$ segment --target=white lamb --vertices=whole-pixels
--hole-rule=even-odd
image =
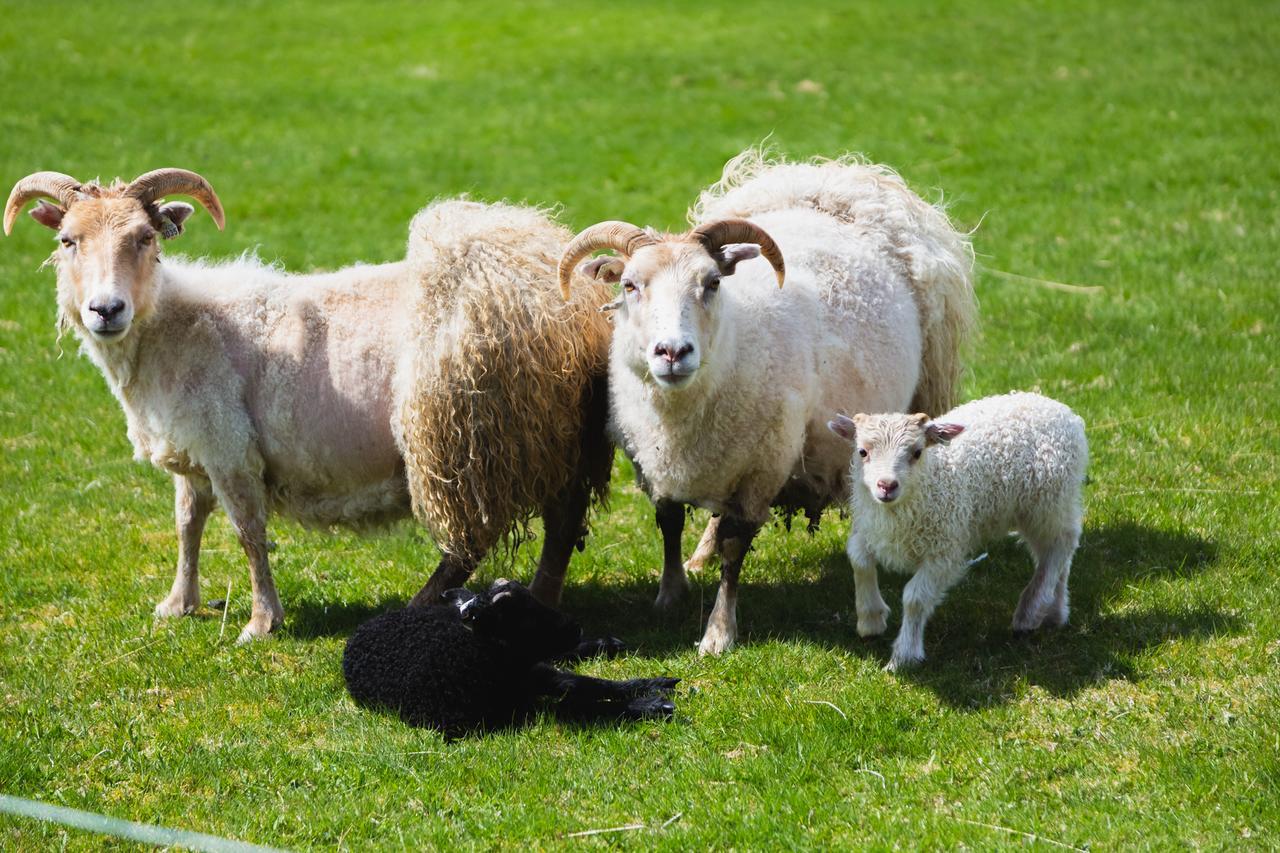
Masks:
[[[1081,488],[1089,457],[1083,421],[1064,404],[1033,393],[1013,393],[969,402],[931,422],[926,414],[837,415],[827,426],[853,444],[851,503],[853,522],[846,549],[854,571],[858,633],[864,637],[883,634],[889,610],[877,587],[876,561],[895,571],[914,574],[903,591],[903,622],[886,669],[895,670],[922,662],[924,625],[947,591],[968,572],[969,558],[984,542],[1015,528],[1036,560],[1036,573],[1022,593],[1012,622],[1015,633],[1068,622],[1068,577],[1082,522]]]

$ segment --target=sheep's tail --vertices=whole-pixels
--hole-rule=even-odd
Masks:
[[[936,415],[951,409],[955,402],[961,377],[963,348],[976,323],[976,302],[972,286],[973,250],[967,235],[955,230],[942,207],[929,204],[909,189],[900,176],[887,167],[868,163],[856,155],[791,164],[761,148],[750,148],[726,163],[721,180],[704,191],[688,215],[694,223],[720,218],[749,217],[776,210],[807,206],[847,222],[867,224],[888,240],[891,249],[905,262],[921,318],[923,349],[921,376],[911,402],[912,409]]]
[[[436,202],[421,211],[411,223],[407,260],[416,269],[422,284],[414,311],[416,343],[397,373],[398,428],[414,511],[445,553],[478,560],[505,536],[512,545],[529,535],[529,521],[577,479],[586,483],[598,503],[606,493],[609,469],[593,437],[603,392],[611,325],[597,309],[610,298],[606,287],[579,282],[569,303],[561,297],[556,278],[557,263],[570,234],[536,208],[453,200]]]

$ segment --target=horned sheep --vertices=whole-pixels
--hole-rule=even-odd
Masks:
[[[770,162],[754,149],[727,163],[721,182],[704,192],[690,216],[697,226],[683,235],[662,234],[619,221],[599,223],[579,234],[566,250],[558,272],[567,297],[577,264],[597,249],[613,249],[620,257],[599,257],[582,265],[580,279],[622,284],[609,360],[611,429],[636,467],[639,480],[653,501],[664,541],[664,565],[657,604],[669,608],[688,587],[679,544],[685,505],[698,505],[720,515],[703,541],[714,540],[722,561],[719,593],[699,648],[701,653],[721,653],[736,641],[737,576],[753,538],[775,503],[819,509],[847,498],[850,448],[824,428],[830,411],[919,409],[938,412],[950,407],[960,368],[959,350],[974,317],[970,245],[939,209],[923,201],[893,172],[852,159],[799,163]]]
[[[59,234],[52,259],[57,271],[59,327],[73,331],[123,407],[135,455],[174,475],[179,556],[172,591],[155,609],[160,618],[190,613],[199,606],[198,559],[204,523],[217,501],[225,508],[251,565],[252,613],[240,641],[269,633],[284,617],[268,563],[267,517],[274,510],[313,526],[367,527],[415,513],[443,550],[442,562],[414,602],[425,603],[465,581],[472,568],[509,531],[523,532],[532,515],[542,513],[547,533],[532,590],[543,602],[557,603],[569,554],[580,542],[590,501],[606,489],[613,450],[604,434],[608,322],[596,311],[609,295],[602,285],[585,290],[566,305],[556,293],[555,266],[569,234],[537,209],[445,199],[423,209],[410,225],[407,255],[403,261],[293,276],[249,257],[218,264],[160,256],[158,237],[177,237],[194,208],[163,196],[191,195],[224,227],[223,206],[205,178],[183,169],[161,169],[109,186],[47,171],[31,175],[16,184],[4,209],[5,234],[28,201],[42,199],[30,215]]]
[[[858,449],[852,463],[851,529],[846,550],[854,572],[858,634],[865,637],[883,634],[889,610],[878,590],[876,564],[913,575],[903,591],[903,619],[887,668],[893,671],[924,660],[924,625],[949,589],[967,573],[972,553],[989,539],[1016,528],[1036,562],[1035,574],[1022,593],[1013,618],[1014,632],[1029,632],[1044,625],[1061,626],[1068,621],[1068,576],[1082,526],[1081,488],[1089,455],[1083,421],[1064,404],[1033,393],[1015,393],[969,402],[932,421],[926,414],[838,415],[828,426]]]

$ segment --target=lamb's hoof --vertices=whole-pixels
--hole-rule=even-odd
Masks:
[[[887,624],[888,608],[876,614],[865,616],[859,616],[857,622],[857,632],[859,636],[864,638],[882,635],[886,630]]]
[[[920,665],[924,659],[923,655],[916,657],[894,653],[891,657],[888,663],[884,666],[883,671],[890,673],[894,673],[914,668]]]
[[[156,619],[165,619],[189,615],[198,609],[200,602],[198,595],[193,598],[185,596],[172,594],[155,606],[154,613]]]
[[[283,622],[283,614],[272,614],[268,613],[253,616],[243,629],[236,641],[236,645],[243,645],[258,639],[268,637],[273,630]]]
[[[650,696],[635,699],[627,703],[627,716],[634,719],[669,719],[674,716],[675,710],[674,704],[670,699],[659,696]]]

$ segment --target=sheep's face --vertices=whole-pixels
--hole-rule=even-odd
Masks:
[[[507,646],[511,651],[531,662],[558,657],[573,649],[581,640],[581,628],[573,619],[541,603],[523,585],[504,579],[495,582],[486,592],[476,595],[462,594],[448,597],[459,609],[465,622],[478,634]]]
[[[621,347],[625,363],[636,375],[664,390],[680,389],[693,384],[706,352],[711,351],[719,330],[721,312],[717,310],[721,278],[732,274],[737,263],[761,254],[756,244],[726,244],[711,254],[699,244],[668,239],[638,249],[628,261],[608,256],[584,264],[583,272],[607,283],[620,283],[622,291],[618,304],[621,316],[615,331],[615,347]]]
[[[146,208],[135,198],[106,196],[85,198],[66,209],[44,201],[30,213],[37,221],[57,232],[59,244],[52,258],[58,270],[59,308],[62,316],[88,333],[95,341],[112,342],[123,339],[135,321],[147,318],[155,303],[155,271],[159,256],[158,245],[159,235]],[[157,210],[178,229],[195,208],[178,202],[161,205]]]
[[[852,443],[855,449],[852,466],[853,474],[876,500],[883,504],[889,504],[908,496],[912,476],[930,445],[947,442],[964,430],[962,425],[930,421],[927,414],[909,414],[855,415],[852,419],[840,414],[827,424],[829,429]]]

